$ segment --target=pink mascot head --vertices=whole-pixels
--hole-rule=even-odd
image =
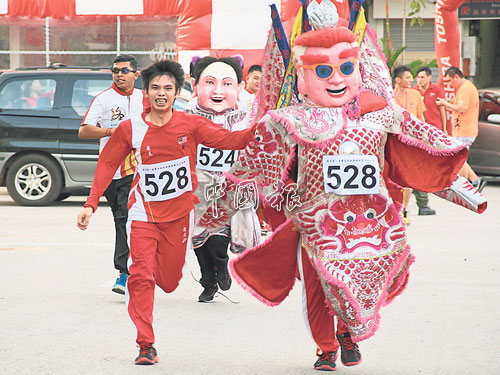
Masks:
[[[299,93],[311,104],[322,107],[339,107],[349,102],[356,97],[362,83],[359,67],[359,48],[356,42],[356,35],[346,27],[347,23],[344,19],[339,19],[335,26],[322,28],[316,31],[308,31],[296,39],[293,50],[297,69]]]
[[[239,96],[244,87],[244,83],[242,80],[242,61],[235,57],[230,57],[218,58],[207,56],[192,62],[191,72],[193,89],[193,95],[198,97],[198,103],[201,108],[214,110],[218,114],[235,107]]]

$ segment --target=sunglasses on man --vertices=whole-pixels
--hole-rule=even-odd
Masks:
[[[134,73],[137,71],[135,70],[133,70],[127,67],[121,68],[121,69],[116,67],[114,68],[111,69],[111,70],[113,74],[117,74],[121,72],[124,74],[127,74],[131,72]]]

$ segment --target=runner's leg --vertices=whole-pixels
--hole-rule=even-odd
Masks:
[[[313,339],[322,353],[337,351],[340,347],[335,335],[335,330],[334,319],[329,310],[326,304],[326,298],[319,278],[315,269],[311,263],[305,250],[301,247],[298,251],[299,257],[299,270],[303,286],[303,313],[307,327]]]
[[[131,225],[129,269],[130,274],[127,284],[127,299],[129,315],[136,326],[138,332],[137,337],[137,342],[139,345],[152,344],[155,340],[152,326],[155,283],[153,276],[154,265],[159,239],[159,231],[156,227],[156,223],[133,221]]]
[[[167,293],[173,292],[177,287],[182,277],[188,251],[191,247],[191,232],[194,225],[194,209],[189,214],[173,222],[165,223],[159,223],[158,226],[160,237],[160,241],[156,255],[156,259],[154,271],[154,278],[157,285]]]

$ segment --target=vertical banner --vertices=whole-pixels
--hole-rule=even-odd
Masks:
[[[465,0],[437,0],[434,13],[435,19],[435,50],[439,73],[438,85],[442,86],[445,92],[445,99],[450,100],[454,100],[455,96],[455,91],[448,85],[444,85],[442,79],[447,69],[452,66],[461,68],[460,47],[460,36],[458,24],[458,9]],[[451,125],[450,120],[451,116],[451,112],[447,111],[447,123],[446,128],[449,134],[451,134]]]

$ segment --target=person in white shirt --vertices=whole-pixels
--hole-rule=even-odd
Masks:
[[[252,65],[249,69],[247,76],[246,85],[245,90],[243,90],[239,97],[239,100],[243,110],[247,111],[247,113],[251,109],[253,102],[260,87],[262,76],[262,67],[259,65]]]
[[[83,139],[100,139],[100,153],[102,152],[110,137],[121,122],[142,113],[145,107],[150,107],[143,91],[134,88],[134,83],[139,75],[137,71],[137,62],[132,55],[119,55],[114,59],[111,70],[114,83],[111,87],[97,95],[92,101],[79,130],[79,137]],[[116,293],[125,294],[125,287],[128,276],[127,264],[129,253],[126,225],[128,217],[127,205],[130,188],[135,170],[136,162],[133,154],[129,154],[124,160],[116,172],[112,181],[104,193],[112,211],[115,224],[115,237],[114,266],[119,271],[119,275],[112,289]]]

